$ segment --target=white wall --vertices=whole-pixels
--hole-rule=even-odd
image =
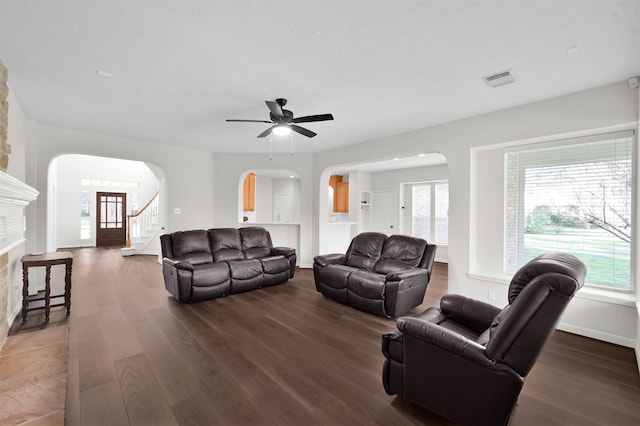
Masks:
[[[8,167],[6,173],[24,182],[26,174],[26,133],[27,119],[21,106],[16,98],[10,90],[7,100],[9,104],[7,135],[7,141],[11,147],[11,152]]]
[[[255,218],[256,222],[272,222],[273,218],[272,219],[273,208],[272,185],[273,179],[265,176],[256,176],[255,181]]]
[[[472,194],[471,148],[537,138],[586,132],[594,132],[638,122],[638,89],[630,89],[625,80],[619,83],[456,121],[391,137],[380,139],[320,153],[314,155],[314,182],[318,183],[327,178],[328,171],[337,165],[394,158],[421,153],[439,152],[448,159],[450,200],[449,211],[450,230],[449,235],[449,291],[484,300],[488,299],[489,292],[496,293],[496,300],[492,302],[500,306],[506,304],[506,286],[500,283],[473,278],[468,275],[472,264],[479,263],[470,254],[470,247],[476,245],[478,223],[484,224],[485,218],[478,218],[471,199],[491,192],[491,187],[482,187],[479,194]],[[564,326],[587,335],[599,336],[606,340],[628,345],[636,340],[636,310],[633,306],[590,300],[571,303],[563,320]],[[320,213],[326,210],[326,197],[320,197],[320,184],[314,186],[314,247],[317,251],[325,228]],[[602,308],[608,314],[597,322],[590,320],[592,314]],[[490,258],[500,257],[501,253],[483,246],[484,254]]]
[[[131,213],[133,194],[137,193],[139,198],[138,209],[142,208],[155,194],[159,189],[159,183],[156,177],[144,162],[73,154],[58,156],[51,163],[51,169],[55,167],[56,171],[50,170],[56,188],[63,189],[55,191],[55,219],[56,248],[69,247],[95,246],[95,199],[97,191],[116,192],[123,192],[127,194],[127,214]],[[80,195],[81,190],[91,191],[91,240],[80,240],[80,214],[81,210]],[[97,186],[81,186],[81,179],[134,182],[139,183],[139,188],[117,188]]]

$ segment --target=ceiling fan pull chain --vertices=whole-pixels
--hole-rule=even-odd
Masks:
[[[293,135],[291,132],[289,136],[290,138],[290,156],[293,156]]]
[[[272,158],[273,144],[273,136],[274,135],[270,134],[270,154],[269,159],[271,162]]]

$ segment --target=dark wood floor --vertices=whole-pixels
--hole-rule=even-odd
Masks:
[[[160,267],[154,256],[121,257],[119,250],[74,249],[72,312],[68,320],[60,308],[52,312],[49,326],[70,325],[69,365],[66,410],[66,425],[293,425],[448,424],[443,419],[397,397],[386,396],[381,383],[382,355],[380,351],[380,335],[394,326],[394,321],[375,317],[324,298],[315,291],[311,270],[299,270],[287,284],[192,305],[178,305],[164,289]],[[526,381],[510,425],[640,425],[640,384],[633,350],[561,332],[555,333]],[[447,265],[437,265],[423,305],[413,310],[415,314],[436,303],[447,290]],[[33,313],[25,325],[15,324],[11,334],[42,328],[42,315]]]

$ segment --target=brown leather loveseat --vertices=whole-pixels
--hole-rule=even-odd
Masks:
[[[244,228],[224,228],[182,231],[160,236],[163,261],[163,275],[166,289],[181,303],[196,302],[283,283],[294,276],[296,257],[295,249],[287,247],[273,247],[269,232],[262,227],[248,227]]]
[[[403,315],[416,306],[422,303],[431,274],[437,245],[430,244],[423,239],[402,235],[387,236],[381,233],[366,232],[358,235],[354,238],[345,254],[328,254],[315,257],[313,266],[316,289],[325,296],[340,302],[373,314],[386,317],[395,317]]]

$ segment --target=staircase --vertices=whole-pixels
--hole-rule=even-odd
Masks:
[[[129,256],[137,254],[158,254],[157,242],[159,232],[161,228],[159,212],[159,192],[157,192],[147,204],[138,212],[127,216],[127,236],[126,247],[121,249],[122,256]]]

